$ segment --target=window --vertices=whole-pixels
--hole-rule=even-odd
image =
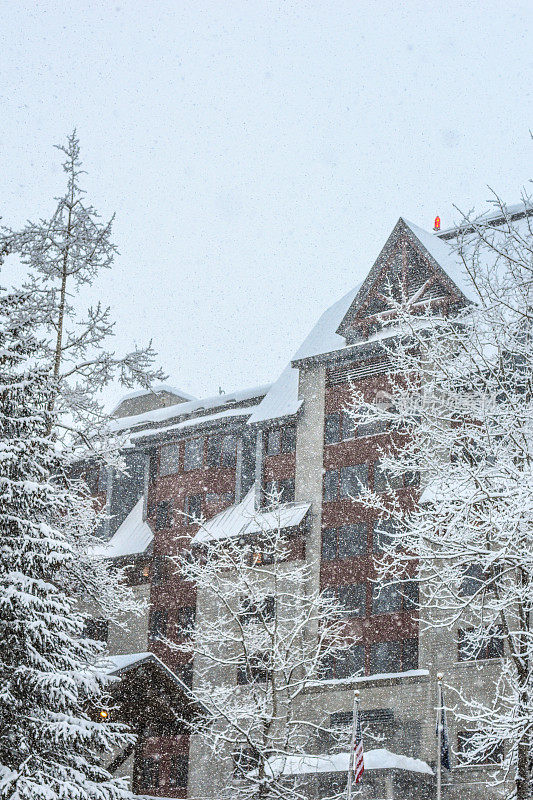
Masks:
[[[222,445],[221,462],[221,467],[234,467],[236,462],[236,452],[237,440],[235,435],[227,435],[223,437]]]
[[[332,444],[340,441],[340,412],[332,412],[334,413],[327,414],[325,418],[325,424],[324,435],[326,444]]]
[[[402,641],[402,669],[405,671],[418,669],[418,638],[413,638]]]
[[[383,433],[389,430],[389,424],[384,420],[373,419],[375,420],[370,420],[364,423],[357,423],[356,428],[358,437],[365,437]],[[366,409],[361,408],[359,411],[360,414],[366,414]]]
[[[322,541],[321,548],[322,560],[333,560],[338,557],[337,542],[337,530],[333,528],[322,529]]]
[[[156,512],[156,530],[160,530],[171,526],[171,517],[172,505],[170,501],[161,501],[157,503]]]
[[[360,464],[356,465],[343,467],[340,470],[340,480],[339,493],[341,498],[345,497],[354,496],[360,493],[361,489],[367,485],[368,475],[368,468],[366,464]]]
[[[418,583],[414,581],[407,581],[402,583],[381,585],[377,584],[373,584],[372,603],[372,614],[378,614],[412,610],[418,606]]]
[[[489,633],[480,640],[478,633],[472,628],[458,630],[458,658],[459,662],[499,658],[504,656],[504,648],[503,633],[501,628]]]
[[[364,523],[342,525],[338,528],[327,528],[322,531],[322,559],[325,560],[343,559],[360,555],[366,552],[367,529]]]
[[[483,584],[484,573],[483,568],[480,564],[472,564],[465,570],[463,578],[461,582],[460,591],[461,595],[467,597],[473,596],[480,589]]]
[[[418,668],[418,639],[409,639],[401,641],[386,641],[373,644],[370,649],[370,673],[375,674],[406,671]]]
[[[214,435],[208,437],[207,441],[206,460],[207,466],[211,468],[218,467],[220,463],[222,447],[222,435]]]
[[[210,436],[207,440],[206,462],[207,466],[212,468],[225,467],[234,467],[236,462],[236,455],[237,437],[232,434],[227,435],[220,435]],[[195,442],[200,440],[191,440]]]
[[[286,426],[287,427],[282,428],[282,436],[281,451],[285,454],[294,452],[296,448],[296,425]]]
[[[409,470],[404,473],[403,479],[404,477],[404,486],[407,488],[411,487],[415,487],[415,488],[420,486],[420,473],[416,471]]]
[[[394,491],[399,489],[419,486],[419,473],[412,471],[407,471],[403,474],[393,474],[387,469],[381,466],[380,462],[376,462],[374,469],[374,488],[376,492],[384,492],[390,490]]]
[[[180,606],[177,611],[177,632],[178,636],[183,637],[190,635],[194,626],[195,620],[195,615],[196,611],[195,606]]]
[[[367,529],[364,523],[348,524],[343,525],[338,528],[338,558],[345,558],[360,555],[366,553],[367,535]]]
[[[192,439],[186,440],[184,446],[184,471],[190,471],[196,469],[201,468],[203,463],[204,438],[197,438]]]
[[[380,519],[375,522],[373,534],[373,546],[374,552],[378,553],[391,546],[396,542],[393,535],[400,531],[399,523],[395,520],[391,519]]]
[[[166,609],[154,609],[150,616],[150,623],[149,634],[150,638],[155,639],[164,638],[166,635],[167,627],[168,613]]]
[[[160,459],[159,472],[161,476],[177,473],[179,468],[179,450],[180,448],[179,443],[173,443],[171,444],[165,445],[160,448]]]
[[[277,495],[280,503],[294,502],[295,490],[295,482],[293,477],[289,479],[283,479],[275,481],[270,481],[266,484],[264,493],[266,502],[268,505],[271,501],[270,495]]]
[[[336,500],[338,491],[338,470],[327,470],[324,475],[323,494],[323,498],[325,502]]]
[[[375,420],[364,423],[357,424],[357,437],[365,437],[382,433],[388,431],[388,426],[386,421],[382,420]]]
[[[174,787],[180,787],[184,788],[187,786],[188,776],[188,755],[177,755],[171,757],[170,763],[169,780],[169,786]]]
[[[356,584],[348,584],[335,587],[334,590],[337,599],[343,610],[343,615],[348,616],[362,616],[365,614],[366,596],[366,583],[358,583]]]
[[[402,607],[404,611],[416,609],[419,607],[419,583],[416,581],[407,581],[401,584],[402,602]]]
[[[403,488],[403,480],[401,475],[394,475],[387,469],[381,466],[380,462],[376,462],[374,470],[374,488],[376,492],[384,492],[390,489],[395,490]]]
[[[267,438],[267,455],[276,455],[281,453],[281,430],[280,428],[268,431]]]
[[[356,434],[355,422],[352,415],[344,411],[340,412],[333,412],[326,415],[325,420],[324,434],[325,444],[333,444],[342,441],[354,438]]]
[[[142,791],[159,787],[159,761],[154,758],[144,757],[141,763],[141,773]]]
[[[157,476],[157,471],[158,467],[157,460],[157,451],[154,449],[149,452],[148,457],[148,462],[149,484],[151,485],[156,482]]]
[[[325,472],[324,477],[323,498],[325,502],[357,496],[367,484],[368,480],[368,468],[366,464],[358,464],[340,468],[340,470],[329,470]]]
[[[334,656],[329,656],[323,659],[322,664],[321,673],[323,680],[329,680],[337,678],[348,678],[354,676],[363,671],[364,667],[364,649],[362,645],[356,644]]]
[[[401,610],[401,597],[399,585],[391,584],[384,585],[374,584],[372,594],[372,614],[388,613]]]
[[[353,415],[343,411],[341,415],[341,436],[342,440],[346,440],[354,438],[356,435],[356,424]]]
[[[502,743],[494,745],[491,749],[485,748],[477,748],[475,741],[475,731],[460,731],[457,735],[457,741],[459,757],[462,763],[473,764],[492,764],[502,762],[504,754]],[[474,750],[479,750],[474,757]]]
[[[250,549],[249,562],[251,566],[262,566],[274,564],[276,559],[276,554],[274,549],[265,549],[265,542],[258,538],[257,538],[250,544]]]
[[[153,560],[152,567],[152,582],[154,585],[158,585],[167,578],[167,561],[165,555],[156,555]]]
[[[294,502],[295,494],[295,481],[293,477],[289,479],[283,479],[278,482],[279,490],[281,494],[281,498],[282,502]]]
[[[215,503],[232,504],[235,498],[234,493],[231,489],[230,491],[220,493],[212,492],[206,492],[205,499],[207,503]]]
[[[183,519],[185,525],[192,524],[201,517],[202,511],[202,495],[190,495],[185,498],[184,513],[185,515]]]
[[[83,637],[89,639],[96,641],[106,642],[108,641],[109,627],[108,621],[104,619],[97,619],[87,618],[84,623]]]

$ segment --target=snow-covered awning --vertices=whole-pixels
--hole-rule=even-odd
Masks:
[[[94,547],[93,554],[104,558],[116,558],[135,555],[143,555],[153,541],[153,533],[149,525],[143,518],[144,497],[141,497],[110,540]]]
[[[126,673],[143,665],[151,664],[158,670],[164,673],[169,677],[182,689],[188,690],[182,679],[166,666],[163,661],[150,651],[134,653],[107,656],[105,662],[103,670],[110,676],[122,677]]]
[[[299,775],[338,772],[347,772],[349,767],[350,752],[344,752],[330,755],[277,756],[271,759],[269,767],[273,775]],[[364,759],[365,771],[392,769],[401,770],[430,775],[434,774],[432,770],[427,763],[419,759],[393,753],[382,748],[368,751],[364,753]]]
[[[253,487],[241,502],[230,507],[206,522],[193,538],[193,544],[199,544],[217,539],[248,535],[279,529],[296,528],[302,522],[310,507],[310,503],[302,502],[284,503],[272,510],[256,510],[255,505],[255,489]]]

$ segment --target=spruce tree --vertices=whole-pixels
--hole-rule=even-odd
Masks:
[[[1,297],[0,307],[0,798],[12,800],[89,800],[118,800],[129,795],[120,779],[112,779],[103,766],[107,753],[131,740],[122,725],[100,720],[97,711],[107,703],[106,675],[95,666],[102,657],[98,644],[83,638],[83,619],[66,589],[64,577],[76,555],[70,526],[79,525],[88,517],[83,501],[68,488],[62,454],[50,433],[50,408],[55,386],[48,373],[34,368],[38,345],[31,332],[31,315],[25,313],[27,297],[21,294]]]

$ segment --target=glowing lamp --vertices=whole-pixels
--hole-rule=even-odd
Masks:
[[[104,720],[108,719],[109,714],[108,713],[106,710],[102,709],[101,711],[100,709],[99,715],[102,720]]]
[[[435,217],[434,224],[434,230],[436,231],[440,230],[441,225],[441,221],[439,216],[438,215]]]

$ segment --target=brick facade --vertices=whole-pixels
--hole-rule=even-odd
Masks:
[[[419,622],[417,587],[409,597],[377,595],[374,555],[380,549],[375,513],[350,500],[358,481],[373,488],[384,478],[379,471],[380,449],[397,434],[358,425],[342,414],[351,398],[352,383],[367,399],[380,401],[388,392],[387,359],[378,341],[372,341],[372,309],[380,308],[379,288],[390,269],[420,287],[427,281],[430,300],[450,313],[467,300],[448,274],[438,273],[435,259],[401,219],[359,292],[354,292],[354,300],[332,307],[330,324],[322,350],[313,337],[292,363],[293,389],[279,382],[247,393],[198,401],[181,401],[158,412],[158,417],[140,412],[135,429],[135,449],[146,457],[146,513],[152,532],[148,619],[131,626],[135,648],[152,651],[186,681],[194,680],[194,665],[187,656],[170,651],[160,640],[162,634],[179,641],[184,620],[189,620],[198,599],[192,586],[181,581],[171,557],[188,546],[197,528],[185,514],[201,512],[208,519],[240,500],[254,482],[258,504],[269,486],[282,492],[282,502],[303,501],[311,505],[305,521],[305,539],[293,554],[310,562],[316,585],[335,592],[347,607],[347,623],[361,638],[359,679],[333,673],[303,699],[301,713],[319,720],[350,711],[355,685],[362,690],[362,707],[383,735],[383,746],[399,754],[419,758],[432,765],[435,759],[435,674],[442,668],[451,684],[483,691],[484,681],[493,677],[498,665],[492,661],[459,663],[455,631],[426,631]],[[165,797],[214,797],[231,776],[216,774],[201,744],[180,733],[174,736],[154,729],[138,751],[145,763],[139,767],[136,789],[139,793]],[[452,779],[445,775],[445,797],[459,798],[467,787],[471,798],[498,795],[485,784],[487,768],[460,767],[456,758]],[[391,774],[368,782],[375,796],[403,797],[408,778]],[[396,492],[406,510],[416,502],[420,490],[415,476],[407,476]],[[310,790],[317,798],[329,792],[325,777]],[[419,782],[419,796],[428,796],[428,782]],[[458,733],[451,720],[452,745],[456,746]],[[278,417],[271,398],[280,395]],[[416,265],[417,276],[405,271],[411,263]],[[141,649],[138,630],[147,638]],[[420,617],[424,617],[422,591]],[[262,407],[271,409],[261,418]],[[409,791],[416,789],[416,775]],[[289,390],[295,395],[288,405]],[[319,325],[326,326],[326,314]]]

